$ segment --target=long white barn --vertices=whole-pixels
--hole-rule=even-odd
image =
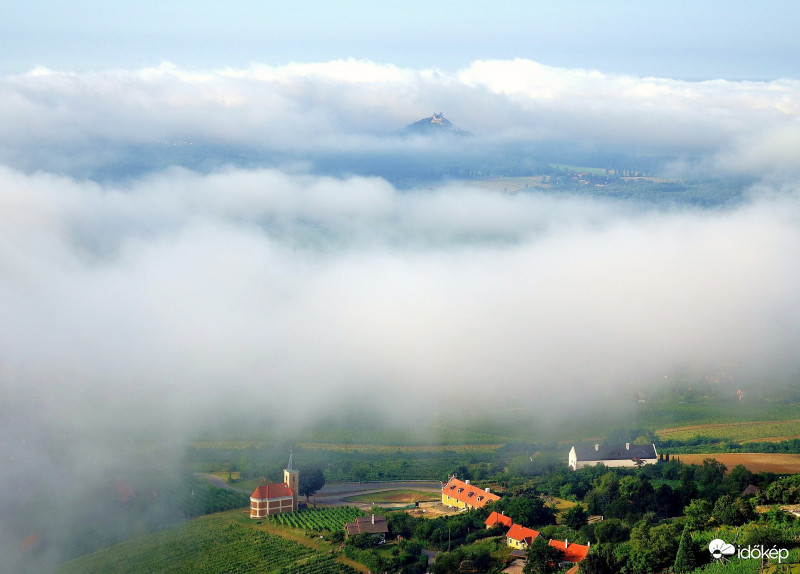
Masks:
[[[632,467],[642,464],[649,464],[656,463],[658,459],[658,454],[654,444],[646,445],[634,445],[627,443],[620,445],[601,445],[597,443],[592,446],[580,447],[573,446],[569,453],[568,464],[574,471],[587,466],[593,466],[601,463],[609,467]]]

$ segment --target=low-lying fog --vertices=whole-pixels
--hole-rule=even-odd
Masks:
[[[528,61],[480,62],[455,75],[355,62],[195,73],[169,68],[84,75],[39,70],[0,82],[0,290],[0,514],[0,541],[17,551],[19,515],[26,500],[46,490],[53,494],[51,525],[69,529],[71,508],[90,500],[99,483],[153,459],[134,448],[141,438],[161,445],[160,460],[222,416],[309,421],[369,397],[391,422],[406,405],[432,410],[456,389],[465,397],[481,389],[547,410],[568,396],[586,401],[634,381],[647,381],[681,364],[739,363],[752,373],[794,371],[800,339],[800,198],[797,184],[798,82],[705,82],[695,84],[655,78],[610,77],[597,72],[553,69]],[[703,158],[691,168],[717,175],[733,172],[759,179],[739,205],[722,209],[650,206],[567,196],[487,192],[462,181],[401,191],[380,178],[334,178],[305,171],[304,150],[429,145],[382,136],[445,106],[459,126],[479,134],[479,142],[542,138],[587,140],[597,145],[656,148]],[[248,146],[300,158],[279,168],[221,167],[199,172],[179,167],[111,177],[101,182],[75,177],[83,168],[70,162],[103,162],[107,143],[161,145],[196,135],[207,142]]]

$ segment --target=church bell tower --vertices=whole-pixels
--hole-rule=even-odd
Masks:
[[[284,469],[284,483],[292,490],[293,506],[293,511],[296,511],[298,507],[299,485],[299,471],[293,468],[293,456],[291,450],[288,465],[286,469]]]

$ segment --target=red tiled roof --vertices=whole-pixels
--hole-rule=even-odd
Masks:
[[[493,511],[485,521],[485,525],[488,527],[494,526],[499,524],[511,527],[513,523],[511,518],[495,511]]]
[[[251,498],[259,500],[276,498],[289,497],[293,496],[293,491],[289,486],[283,483],[279,483],[275,484],[268,484],[257,487],[252,493]]]
[[[443,488],[442,492],[463,502],[477,508],[482,508],[486,503],[499,500],[500,497],[483,489],[479,488],[474,485],[469,484],[454,477],[452,477],[448,483]]]
[[[530,544],[539,536],[539,532],[529,528],[524,527],[518,524],[513,524],[507,533],[507,537],[511,538],[518,541],[524,541],[528,544]]]
[[[579,562],[585,558],[589,551],[589,546],[573,543],[567,543],[567,541],[554,540],[550,540],[548,545],[564,552],[564,561],[575,563]]]

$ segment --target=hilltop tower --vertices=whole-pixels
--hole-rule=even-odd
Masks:
[[[284,483],[292,490],[293,510],[296,511],[298,507],[299,483],[299,470],[293,469],[293,454],[290,449],[290,455],[288,465],[286,469],[284,469]]]

